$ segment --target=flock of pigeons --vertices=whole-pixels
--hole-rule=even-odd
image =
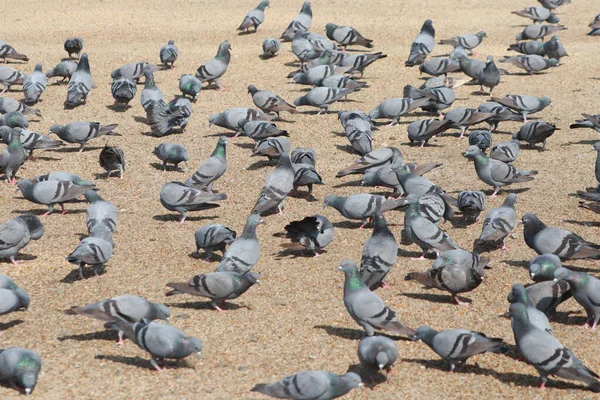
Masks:
[[[358,346],[358,360],[368,371],[390,371],[399,354],[395,340],[374,333],[380,330],[423,341],[454,369],[475,354],[507,351],[503,340],[465,329],[452,329],[439,332],[425,325],[415,330],[403,325],[376,292],[398,258],[398,244],[385,219],[384,212],[405,208],[403,241],[419,245],[424,255],[434,251],[436,258],[428,272],[410,272],[405,278],[451,294],[456,303],[463,306],[457,295],[476,289],[482,283],[489,258],[459,247],[439,225],[442,220],[454,219],[457,208],[466,224],[474,223],[486,208],[486,194],[480,191],[461,191],[455,199],[422,175],[442,164],[407,164],[397,147],[371,148],[375,120],[385,119],[396,125],[401,117],[418,109],[444,117],[419,120],[407,125],[409,141],[425,146],[431,138],[451,129],[459,129],[461,138],[471,126],[487,123],[490,128],[470,130],[465,157],[473,161],[478,178],[492,188],[494,197],[507,185],[532,181],[537,172],[515,168],[522,141],[532,147],[543,144],[558,128],[553,124],[526,118],[552,104],[550,98],[525,95],[491,97],[505,70],[498,68],[490,55],[485,63],[471,57],[487,35],[483,31],[442,40],[440,44],[454,47],[448,58],[428,58],[436,43],[433,21],[427,20],[412,44],[406,67],[419,66],[419,72],[434,76],[418,88],[406,85],[403,98],[388,98],[367,114],[356,109],[337,113],[351,146],[362,158],[338,172],[337,177],[360,173],[362,185],[393,188],[391,197],[365,193],[342,197],[330,194],[323,201],[346,218],[373,225],[373,234],[364,244],[360,266],[351,261],[342,261],[339,268],[345,274],[344,303],[350,315],[367,333]],[[308,0],[281,36],[300,62],[300,68],[289,75],[295,83],[315,87],[290,104],[275,93],[249,85],[248,91],[257,108],[233,108],[210,117],[210,123],[249,137],[256,142],[252,155],[268,157],[276,166],[266,179],[241,235],[220,224],[203,225],[194,233],[198,252],[204,251],[209,259],[223,252],[215,272],[194,276],[187,282],[172,282],[167,296],[186,294],[208,297],[217,311],[225,300],[238,298],[260,280],[252,269],[260,259],[260,245],[256,230],[266,214],[283,212],[284,200],[305,185],[311,197],[313,184],[323,184],[316,168],[316,152],[309,148],[291,148],[288,132],[271,123],[283,112],[298,113],[297,107],[311,106],[325,113],[330,105],[367,86],[356,78],[372,63],[387,56],[382,53],[351,54],[344,51],[347,46],[373,47],[373,43],[351,27],[326,24],[326,36],[310,32],[313,11]],[[64,46],[70,57],[45,74],[40,63],[29,75],[7,66],[0,66],[0,81],[7,91],[13,85],[23,85],[24,101],[0,97],[0,135],[7,146],[0,155],[0,170],[29,202],[47,206],[49,215],[55,207],[83,196],[89,202],[86,221],[89,233],[69,255],[68,261],[79,266],[81,280],[88,264],[96,275],[113,254],[113,237],[118,221],[118,208],[98,195],[94,183],[64,171],[16,181],[20,166],[34,160],[33,151],[58,148],[66,143],[79,144],[83,152],[88,141],[104,135],[116,135],[117,124],[78,122],[49,128],[60,140],[28,130],[28,116],[41,116],[33,106],[42,99],[49,77],[68,79],[65,109],[83,105],[94,86],[87,55],[81,38],[70,38]],[[600,318],[600,282],[596,277],[562,268],[561,260],[600,258],[600,246],[564,229],[548,227],[532,213],[522,216],[525,244],[540,254],[530,262],[531,286],[514,285],[509,300],[515,342],[522,358],[539,372],[543,388],[549,375],[581,381],[600,392],[600,378],[553,336],[548,318],[559,304],[572,297],[587,311],[586,326],[594,330]],[[173,40],[160,49],[160,65],[135,62],[113,71],[111,88],[116,108],[126,107],[135,96],[140,78],[145,77],[141,100],[151,132],[158,137],[185,130],[203,83],[222,90],[221,79],[229,66],[231,45],[226,41],[220,44],[215,58],[200,66],[194,74],[180,77],[181,95],[167,103],[154,80],[154,72],[173,67],[180,53]],[[153,368],[163,372],[165,359],[180,359],[202,350],[202,343],[173,326],[153,321],[169,319],[169,308],[136,296],[124,295],[64,311],[69,315],[85,315],[105,322],[105,327],[117,331],[122,345],[124,335],[150,354]],[[543,5],[513,12],[532,21],[508,48],[523,54],[498,60],[533,73],[558,66],[567,53],[556,33],[564,29],[553,10],[571,0],[538,0]],[[183,224],[188,213],[213,208],[228,196],[213,190],[213,185],[227,170],[227,138],[221,135],[211,156],[184,182],[166,182],[159,195],[165,209],[179,213]],[[304,371],[270,384],[257,384],[252,390],[274,397],[296,399],[334,399],[363,384],[360,376],[352,372],[341,375],[323,371]],[[334,240],[334,226],[325,216],[316,214],[288,224],[280,235],[291,240],[282,247],[316,255]],[[34,389],[42,361],[38,353],[16,347],[0,351],[0,378],[28,394]],[[31,241],[43,237],[43,222],[33,214],[23,214],[0,225],[0,257],[17,265],[16,254]],[[505,240],[517,224],[516,193],[509,193],[500,207],[487,211],[476,247],[506,249]],[[463,72],[476,84],[489,89],[491,100],[475,108],[450,108],[456,98],[454,89],[467,81],[446,75],[452,72]],[[29,307],[29,295],[6,275],[0,275],[0,314]],[[98,161],[110,177],[114,172],[122,178],[126,168],[125,154],[118,147],[105,145]],[[190,160],[185,146],[164,142],[153,150],[165,168]],[[595,172],[599,187],[579,192],[583,207],[600,212],[600,142],[592,147],[598,154]],[[245,17],[238,31],[257,32],[270,1],[264,0]],[[502,121],[524,121],[511,140],[492,145],[492,133]],[[585,115],[570,128],[592,128],[600,133],[600,115]],[[276,57],[282,45],[278,38],[264,39],[262,58]],[[29,60],[5,42],[0,42],[0,60]],[[591,25],[590,35],[600,35],[600,14]]]

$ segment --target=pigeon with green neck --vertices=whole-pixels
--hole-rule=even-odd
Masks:
[[[274,383],[263,383],[255,385],[250,392],[259,392],[268,396],[285,399],[304,400],[331,400],[343,396],[356,387],[363,388],[363,384],[359,375],[353,372],[348,372],[342,375],[337,375],[329,372],[309,370],[300,372],[296,374],[286,377]]]
[[[554,278],[554,271],[562,267],[562,263],[559,257],[554,254],[543,254],[535,257],[529,263],[529,270],[531,279],[536,282],[548,281],[552,281]]]
[[[0,171],[5,173],[7,182],[10,184],[16,183],[16,174],[21,167],[25,162],[26,158],[26,154],[20,139],[20,135],[13,131],[8,147],[0,153]]]
[[[12,347],[5,349],[0,349],[0,380],[8,383],[18,390],[23,390],[26,395],[30,395],[36,386],[38,375],[42,365],[42,361],[40,355],[30,350],[19,347]]]
[[[532,303],[525,288],[519,284],[514,284],[508,298],[509,303],[520,303],[525,305],[530,322],[534,327],[552,334],[553,332],[547,317],[544,313],[536,308]]]
[[[227,170],[226,148],[227,142],[227,138],[224,136],[220,136],[216,146],[210,157],[200,165],[194,174],[184,182],[186,185],[212,194],[213,192],[212,188],[214,184]]]

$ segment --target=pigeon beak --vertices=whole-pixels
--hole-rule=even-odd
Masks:
[[[358,386],[362,391],[364,389],[364,385],[361,381],[358,385]]]
[[[31,388],[25,388],[25,393],[26,395],[30,395],[31,391]]]
[[[552,281],[557,282],[558,282],[558,279],[556,278]]]
[[[258,285],[261,285],[261,283],[258,279],[255,283]]]
[[[533,279],[535,277],[535,273],[530,273],[531,278]]]
[[[379,370],[380,373],[382,370],[383,370],[384,366],[383,364],[379,364],[378,366]]]
[[[200,358],[201,356],[201,351],[199,351],[195,353],[197,358]]]
[[[418,339],[419,338],[415,335],[410,339],[413,341],[417,341]]]
[[[342,267],[340,266],[337,268],[340,272],[342,269]]]

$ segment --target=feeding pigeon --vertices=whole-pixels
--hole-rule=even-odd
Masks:
[[[520,33],[516,36],[516,40],[518,41],[532,39],[530,40],[543,39],[546,35],[551,35],[557,32],[562,30],[566,30],[567,28],[561,25],[551,25],[541,24],[539,25],[529,25]]]
[[[189,161],[189,156],[186,148],[182,145],[175,143],[161,143],[160,145],[156,146],[153,152],[163,163],[163,170],[166,171],[167,163],[174,164],[176,169],[178,167],[179,163],[183,162],[187,165],[187,161]]]
[[[94,190],[89,190],[84,193],[86,200],[91,204],[87,207],[86,214],[86,223],[89,236],[102,238],[110,241],[115,231],[118,220],[118,210],[115,205],[110,202],[105,200]]]
[[[479,84],[481,92],[484,93],[483,86],[487,87],[491,90],[489,94],[492,98],[494,89],[500,82],[500,71],[495,64],[492,56],[488,56],[486,62],[485,66],[475,79],[477,84]],[[478,111],[483,112],[479,108]]]
[[[481,112],[474,108],[455,108],[450,110],[445,114],[444,119],[453,123],[450,127],[462,130],[459,138],[462,138],[466,131],[471,126],[476,125],[484,122],[493,117],[492,113]]]
[[[537,72],[540,72],[549,68],[558,66],[559,62],[557,59],[551,58],[545,58],[541,56],[537,55],[521,55],[523,56],[510,57],[506,57],[498,61],[503,62],[509,63],[519,68],[526,70],[530,74]]]
[[[385,147],[383,148],[376,149],[363,156],[352,165],[337,172],[336,177],[341,177],[353,174],[363,174],[367,170],[374,167],[379,167],[385,165],[389,165],[396,162],[402,163],[403,159],[401,151],[394,147]]]
[[[274,124],[267,121],[250,121],[246,119],[242,119],[239,123],[239,127],[241,128],[245,135],[257,142],[270,137],[289,136],[289,134],[286,130],[280,129]]]
[[[256,143],[251,156],[265,156],[273,163],[276,165],[282,154],[289,153],[291,147],[291,143],[287,138],[281,137],[268,137],[270,138],[263,139]]]
[[[9,259],[17,267],[18,263],[15,258],[19,251],[25,247],[32,240],[37,240],[42,237],[44,231],[43,226],[38,217],[31,214],[24,214],[9,220],[0,226],[0,259]]]
[[[255,266],[260,257],[260,243],[256,235],[256,230],[258,225],[264,222],[261,216],[257,214],[251,214],[247,219],[242,233],[229,247],[223,256],[221,261],[217,267],[215,272],[222,272],[226,271],[233,272],[240,274],[245,274]]]
[[[64,78],[60,81],[58,81],[54,84],[68,83],[68,81],[77,69],[79,63],[72,61],[62,61],[56,65],[53,69],[47,71],[45,75],[48,79],[54,77],[60,77]]]
[[[389,377],[392,371],[392,366],[396,361],[398,357],[398,349],[396,343],[388,337],[378,335],[376,336],[366,336],[361,339],[358,346],[358,357],[361,365],[371,370],[381,372],[385,370]]]
[[[424,63],[419,66],[419,71],[435,77],[442,75],[447,76],[448,72],[453,72],[460,71],[461,68],[459,63],[457,60],[450,58],[434,58],[429,60],[424,61]]]
[[[83,152],[86,146],[87,141],[104,135],[119,135],[112,131],[118,126],[118,124],[102,125],[97,122],[73,122],[63,126],[56,124],[50,127],[49,132],[57,135],[61,139],[69,143],[78,143],[81,145],[79,152]]]
[[[209,84],[214,83],[217,89],[223,89],[220,82],[220,78],[224,75],[227,70],[231,56],[230,54],[231,46],[228,41],[224,41],[219,46],[217,54],[214,58],[198,67],[195,76],[197,78],[202,82],[206,82]]]
[[[208,224],[210,225],[205,225],[197,229],[194,234],[196,246],[196,250],[199,254],[200,249],[204,250],[208,259],[212,258],[215,251],[221,251],[224,256],[226,248],[226,246],[234,242],[236,238],[236,232],[220,224]]]
[[[8,97],[0,97],[0,113],[5,114],[13,112],[19,112],[25,115],[29,115],[33,114],[38,116],[42,116],[39,110],[30,107],[18,101]]]
[[[450,108],[456,99],[456,95],[453,89],[446,87],[442,87],[430,89],[423,89],[425,90],[418,89],[410,85],[406,85],[403,90],[403,96],[406,98],[420,99],[424,97],[428,98],[430,100],[426,102],[420,108],[424,111],[434,113],[440,115],[444,109]]]
[[[161,63],[170,68],[174,68],[174,62],[178,59],[179,55],[179,51],[178,47],[174,44],[174,40],[169,40],[167,45],[161,47],[159,54],[160,59]]]
[[[53,212],[54,205],[59,204],[64,213],[66,213],[63,203],[74,199],[82,195],[88,190],[94,188],[94,185],[79,185],[69,181],[61,181],[51,180],[36,182],[26,179],[21,179],[17,184],[17,188],[21,191],[24,198],[34,203],[48,205],[48,211],[43,216],[48,215]]]
[[[548,41],[544,43],[544,51],[546,56],[551,59],[556,59],[559,63],[561,58],[568,56],[568,54],[562,43],[557,35],[555,35]]]
[[[271,117],[255,109],[249,108],[232,108],[220,113],[211,115],[209,118],[209,126],[214,125],[238,132],[241,132],[241,128],[239,127],[239,123],[242,119],[246,119],[250,121],[255,120],[270,120]]]
[[[357,194],[345,197],[333,195],[328,195],[324,200],[324,207],[330,206],[336,209],[343,216],[348,219],[361,220],[363,225],[358,229],[363,229],[366,224],[368,219],[372,216],[385,205],[389,205],[390,210],[403,204],[403,200],[395,200],[387,199],[383,196],[364,193],[365,194]]]
[[[477,109],[480,112],[485,112],[494,114],[494,116],[490,118],[486,121],[490,126],[490,131],[492,132],[497,129],[500,122],[505,121],[521,121],[522,119],[521,115],[513,111],[507,107],[498,103],[494,102],[487,102],[479,105]]]
[[[10,112],[3,115],[0,120],[0,126],[7,126],[11,128],[19,127],[25,129],[29,127],[29,121],[21,112],[15,111],[14,112]]]
[[[154,78],[153,72],[150,68],[146,68],[142,71],[145,77],[144,88],[141,94],[141,103],[143,108],[147,112],[150,106],[158,106],[165,105],[164,97],[160,89],[156,86]]]
[[[316,153],[312,148],[307,148],[297,147],[292,151],[290,155],[290,159],[293,164],[309,164],[315,166],[316,164]]]
[[[511,141],[500,142],[492,146],[490,152],[490,158],[507,163],[511,163],[516,160],[520,152],[520,142],[518,139],[514,139]]]
[[[392,126],[398,124],[401,116],[405,115],[419,108],[429,101],[429,98],[425,97],[419,99],[405,98],[391,98],[385,100],[369,112],[369,118],[372,120],[383,118],[391,118],[391,123],[387,126]]]
[[[192,111],[191,101],[184,97],[177,97],[165,105],[164,103],[157,103],[149,105],[146,111],[147,113],[147,120],[151,128],[152,132],[155,136],[160,137],[173,133],[178,126],[183,133],[184,133],[190,118]]]
[[[20,60],[26,62],[30,59],[24,54],[20,53],[12,46],[4,41],[0,40],[0,58],[4,64],[9,59]]]
[[[475,219],[475,222],[479,220],[479,216],[482,211],[485,210],[486,204],[486,196],[484,192],[478,191],[472,191],[468,190],[459,192],[457,199],[457,205],[458,209],[462,212],[463,216],[468,219]]]
[[[122,180],[127,163],[123,151],[119,148],[115,146],[109,146],[106,144],[100,153],[99,157],[99,161],[100,165],[107,173],[107,178],[111,176],[111,174],[115,172],[119,172],[119,176]]]
[[[54,172],[47,174],[39,176],[31,180],[34,182],[51,181],[68,181],[81,186],[89,186],[93,189],[95,185],[92,181],[84,180],[76,174],[68,172]]]
[[[75,58],[79,58],[79,56],[83,48],[83,39],[75,37],[71,38],[68,38],[64,43],[64,50],[68,53],[68,57],[71,58],[74,53],[77,57]]]
[[[193,75],[185,74],[180,77],[179,84],[179,88],[183,95],[189,95],[193,101],[197,100],[199,92],[201,91],[201,86],[202,82]]]
[[[319,115],[323,112],[327,112],[330,104],[343,98],[353,92],[348,89],[344,89],[325,87],[315,87],[309,91],[306,95],[299,97],[294,100],[294,106],[308,106],[317,107],[320,109],[317,115]]]
[[[2,84],[4,88],[0,95],[5,93],[9,90],[12,85],[22,85],[24,81],[25,74],[10,67],[6,66],[0,66],[0,84]],[[0,43],[0,53],[2,48]]]
[[[288,103],[279,96],[267,90],[259,90],[253,85],[248,85],[248,91],[252,96],[253,103],[265,113],[274,112],[279,120],[279,113],[282,111],[286,111],[293,114],[297,113],[296,108]]]
[[[321,177],[316,170],[316,168],[313,164],[291,163],[294,171],[294,179],[292,193],[297,193],[298,187],[303,186],[307,186],[308,190],[307,197],[309,198],[313,198],[312,192],[313,188],[313,185],[322,185],[323,183]]]
[[[529,41],[524,41],[513,44],[512,43],[506,51],[515,51],[524,55],[535,55],[544,56],[545,54],[544,46],[544,42],[539,41],[535,40]]]
[[[162,205],[169,211],[178,211],[181,215],[180,224],[183,224],[188,215],[188,211],[197,211],[219,207],[219,204],[213,204],[210,202],[224,200],[228,197],[223,193],[215,194],[211,193],[195,188],[187,186],[180,182],[168,182],[163,185],[160,194],[160,200]]]
[[[83,268],[85,265],[89,265],[93,266],[93,271],[96,276],[99,276],[98,272],[111,257],[112,257],[114,244],[112,242],[100,237],[88,237],[81,240],[73,252],[67,257],[67,261],[71,263],[79,266],[79,275],[82,280],[84,279],[83,272]]]
[[[0,349],[0,381],[8,382],[11,386],[24,391],[26,395],[31,394],[37,383],[38,375],[41,369],[42,363],[40,355],[30,350],[19,347],[11,347],[4,349]]]
[[[78,63],[77,70],[72,74],[67,87],[67,98],[65,102],[65,107],[70,108],[74,108],[81,104],[86,104],[87,98],[89,93],[93,87],[93,83],[87,53],[83,53]]]
[[[345,48],[349,45],[359,45],[368,48],[373,48],[372,40],[366,38],[361,35],[358,31],[353,28],[349,26],[339,26],[333,23],[329,23],[325,25],[326,30],[326,34],[329,39],[335,41]]]
[[[474,145],[480,148],[484,153],[492,144],[492,134],[487,130],[472,130],[468,137],[469,145]]]
[[[484,220],[481,234],[478,240],[479,243],[493,243],[502,241],[502,249],[507,251],[506,242],[506,238],[514,228],[516,224],[515,204],[517,201],[517,195],[513,193],[509,193],[502,205],[489,211]]]
[[[124,105],[127,109],[129,103],[135,96],[137,92],[137,87],[134,81],[126,77],[122,77],[115,79],[111,85],[111,92],[113,97],[115,101],[115,105],[119,104]]]
[[[554,279],[554,271],[562,267],[562,263],[559,257],[554,254],[544,254],[534,257],[529,263],[529,270],[531,278],[534,282],[553,281]]]
[[[284,227],[286,237],[291,239],[291,243],[285,243],[280,245],[284,248],[292,250],[305,250],[312,251],[316,256],[320,255],[319,251],[323,249],[333,241],[334,235],[334,228],[331,222],[324,216],[317,214],[305,218],[299,221],[293,221]]]
[[[302,400],[328,400],[343,396],[356,387],[363,388],[363,384],[359,375],[353,372],[348,372],[342,375],[337,375],[329,372],[309,370],[300,372],[296,374],[286,377],[274,383],[263,383],[255,385],[251,390],[253,392],[259,392],[272,397],[287,399]]]
[[[556,130],[561,130],[554,124],[550,124],[543,121],[531,121],[524,124],[519,131],[513,134],[513,140],[518,140],[527,142],[530,148],[535,148],[535,143],[542,143],[542,149],[545,148],[547,138],[553,135]]]
[[[261,57],[264,59],[270,58],[276,56],[276,53],[279,52],[280,48],[280,43],[278,39],[270,38],[268,38],[264,40],[262,45],[263,53]]]
[[[151,64],[144,62],[133,62],[111,72],[111,79],[117,79],[123,77],[127,78],[136,82],[137,83],[144,74],[144,70],[148,69],[153,72],[166,68],[163,66]]]

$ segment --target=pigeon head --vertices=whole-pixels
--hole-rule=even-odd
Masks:
[[[357,373],[352,372],[348,372],[340,377],[341,382],[342,382],[344,387],[347,388],[351,388],[358,387],[361,389],[365,388],[364,387],[361,378]]]
[[[554,24],[556,24],[560,22],[560,18],[556,15],[557,14],[551,13],[549,17],[545,20],[548,22]]]
[[[227,143],[227,137],[225,136],[220,136],[218,141],[218,145],[225,146]]]
[[[30,303],[30,299],[27,293],[24,289],[20,288],[18,288],[14,290],[14,294],[18,297],[20,306],[20,308],[28,309]]]
[[[222,114],[220,113],[218,114],[214,114],[209,117],[209,128],[212,124],[213,125],[221,126],[224,122],[225,120]]]
[[[268,0],[263,0],[257,7],[257,9],[264,11],[266,7],[270,7],[270,1]]]
[[[465,153],[464,152],[464,157],[471,159],[476,157],[482,154],[482,152],[480,148],[475,145],[469,145],[467,149]]]
[[[526,291],[524,287],[520,284],[516,284],[512,286],[512,290],[508,297],[509,304],[510,303],[521,303],[526,305],[530,304],[530,301]]]
[[[255,227],[264,222],[263,218],[258,214],[251,214],[247,219],[247,224]]]
[[[329,195],[325,197],[323,205],[323,208],[325,208],[332,205],[337,201],[338,197],[339,196],[333,195]]]
[[[64,126],[57,124],[53,124],[49,129],[49,133],[51,133],[58,134],[62,128]]]
[[[168,43],[168,45],[174,45],[174,40],[169,40]]]
[[[260,284],[259,278],[259,274],[257,272],[251,271],[249,272],[247,272],[244,276],[250,283],[255,284],[255,283]]]
[[[296,98],[294,101],[294,106],[310,105],[309,104],[308,99],[306,95]]]
[[[87,191],[84,194],[87,202],[91,204],[97,201],[101,201],[104,199],[94,190],[91,189]]]
[[[380,373],[386,366],[389,362],[389,358],[387,353],[384,351],[380,351],[376,356],[376,360],[378,367]]]
[[[152,304],[154,311],[155,319],[168,320],[171,314],[169,308],[163,304],[157,303],[152,303]]]
[[[34,71],[38,72],[42,72],[42,65],[41,63],[37,63],[35,66]]]
[[[332,23],[327,23],[325,27],[325,30],[327,34],[327,36],[331,38],[331,36],[335,30],[336,28],[337,30],[338,26]]]
[[[527,309],[525,304],[520,303],[516,302],[517,303],[512,303],[509,308],[509,312],[512,318],[522,323],[524,322],[528,322],[529,320],[527,313]]]
[[[345,260],[340,263],[338,270],[343,271],[345,274],[350,275],[358,274],[358,269],[356,264],[352,261],[348,260]],[[360,276],[359,279],[360,281]]]
[[[517,195],[514,193],[509,193],[506,198],[503,204],[504,205],[510,206],[513,208],[514,208],[514,204],[517,203]]]
[[[555,283],[556,282],[564,280],[568,281],[572,274],[572,271],[571,271],[566,268],[563,267],[556,269],[553,274]]]
[[[549,66],[557,66],[559,65],[559,61],[558,60],[554,58],[549,58],[551,59],[546,60],[546,65]]]
[[[516,39],[517,41],[524,40],[523,33],[522,31],[521,34],[520,32],[517,36],[516,34]]]
[[[306,73],[303,73],[299,72],[301,73],[296,73],[293,77],[293,79],[294,83],[303,84],[308,84],[310,83],[308,77]],[[319,79],[315,84],[317,86],[322,86],[322,83],[323,79]]]
[[[302,6],[300,13],[303,13],[312,16],[311,4],[310,1],[305,1]]]
[[[426,342],[432,338],[437,332],[433,329],[428,326],[421,326],[415,330],[415,333],[411,340],[415,341],[422,340]]]
[[[596,142],[592,147],[592,151],[596,151],[600,152],[600,142]]]
[[[1,136],[3,142],[7,144],[10,143],[11,136],[14,129],[7,126],[0,126],[0,138]]]
[[[373,222],[375,229],[379,228],[383,228],[387,226],[386,220],[385,219],[382,213],[379,211],[372,215]]]
[[[562,264],[560,258],[554,254],[544,254],[536,257],[531,260],[529,266],[530,275],[533,280],[538,281],[546,281],[554,279],[554,271],[562,267]]]
[[[422,26],[421,31],[419,32],[428,34],[433,37],[435,36],[435,29],[434,29],[432,20],[428,19],[427,19]]]
[[[481,39],[486,38],[487,38],[486,32],[484,31],[480,31],[475,35]]]
[[[41,222],[37,216],[30,214],[25,214],[17,217],[26,224],[27,228],[28,228],[31,239],[36,240],[40,239],[43,234],[43,226]]]
[[[219,44],[218,55],[225,55],[229,56],[229,53],[232,49],[231,45],[228,41],[224,41],[220,45]]]
[[[257,91],[258,93],[258,89],[253,85],[249,85],[247,89],[248,89],[248,93],[252,94],[253,96]]]
[[[31,180],[25,179],[21,179],[17,184],[17,190],[19,190],[22,192],[23,192],[30,188],[34,184]]]
[[[90,69],[88,57],[87,53],[83,53],[79,61],[77,69],[78,71],[80,70],[85,71],[89,73],[90,71]]]
[[[34,389],[37,381],[37,377],[40,367],[37,361],[32,357],[25,355],[19,361],[16,365],[16,381],[17,385],[23,389],[28,396]]]
[[[191,336],[189,336],[180,340],[182,341],[182,344],[184,344],[185,349],[191,353],[195,353],[199,359],[203,346],[201,342],[198,338]]]
[[[539,97],[540,104],[541,102],[542,107],[552,106],[552,103],[550,98],[548,97],[541,97],[540,99]]]

